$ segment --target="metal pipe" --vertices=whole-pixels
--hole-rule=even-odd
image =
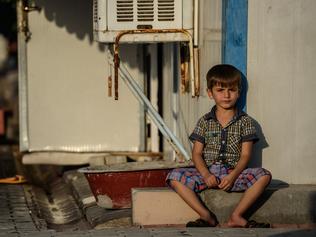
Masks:
[[[27,68],[28,70],[27,63],[27,41],[29,36],[27,32],[28,32],[27,23],[27,12],[23,11],[24,5],[22,0],[18,0],[16,5],[17,15],[18,32],[17,36],[18,44],[18,69],[19,101],[19,120],[20,134],[19,132],[20,150],[22,151],[26,151],[30,148],[29,141],[30,143],[29,136],[29,124],[28,117],[29,119],[28,108],[28,93]]]
[[[200,95],[200,80],[199,61],[199,47],[198,49],[199,41],[199,0],[194,0],[194,19],[193,38],[194,50],[193,54],[194,60],[194,70],[195,68],[194,75],[195,81],[194,85],[195,95],[198,96]]]
[[[193,25],[194,25],[193,32],[193,39],[194,47],[198,47],[198,43],[199,37],[198,39],[199,29],[199,0],[194,0],[194,17],[193,22],[194,20]]]
[[[109,76],[108,77],[108,96],[111,97],[112,97],[112,79],[111,75]]]
[[[195,91],[194,68],[193,47],[193,40],[191,35],[188,31],[181,29],[144,29],[140,30],[130,30],[119,32],[115,39],[114,48],[114,74],[115,100],[118,100],[118,69],[120,65],[119,52],[119,42],[122,36],[123,36],[127,34],[135,34],[154,33],[181,33],[185,34],[188,38],[189,43],[190,55],[190,65],[191,85],[191,89],[192,97],[195,97]]]
[[[193,48],[193,44],[192,39],[191,37],[191,43],[189,44],[190,58],[190,67],[191,83],[191,93],[192,97],[193,97],[197,96],[195,94],[195,79],[194,74],[195,76],[194,67],[194,63],[193,50],[194,52]]]
[[[194,74],[195,78],[195,83],[194,87],[195,91],[195,95],[198,96],[200,95],[200,73],[199,56],[199,49],[200,48],[196,47],[194,49],[194,64],[195,72],[194,70],[195,76]]]
[[[112,61],[110,57],[111,53],[109,49],[108,48],[108,53],[107,51],[108,57],[108,72],[109,74],[108,79],[107,83],[108,81],[108,96],[111,97],[112,97],[112,83],[113,85],[112,80],[112,68],[111,61]]]
[[[190,160],[190,156],[189,155],[177,138],[171,131],[167,126],[159,114],[155,109],[142,90],[135,80],[132,77],[124,65],[118,69],[120,73],[121,78],[123,79],[128,87],[132,92],[137,99],[143,104],[145,110],[148,114],[150,118],[156,125],[168,142],[175,151],[180,161],[186,160]]]

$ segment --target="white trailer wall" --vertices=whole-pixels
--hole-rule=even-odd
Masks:
[[[22,108],[21,121],[27,121],[26,127],[22,132],[22,146],[24,150],[35,151],[81,151],[86,152],[105,151],[137,151],[143,148],[144,140],[143,128],[144,124],[143,112],[135,98],[128,90],[121,80],[119,84],[119,100],[115,101],[107,96],[107,78],[109,74],[109,67],[107,62],[106,49],[92,39],[92,1],[82,1],[78,2],[74,0],[60,1],[52,1],[38,0],[34,3],[42,8],[41,12],[28,12],[31,38],[26,45],[27,49],[27,64],[26,79],[21,86],[26,88],[26,97],[21,99],[26,101],[26,108]],[[142,66],[137,45],[121,46],[122,63],[128,62],[128,68],[132,75],[141,82],[143,81]]]
[[[316,112],[315,99],[316,83],[315,79],[316,71],[316,30],[315,23],[316,1],[312,0],[249,0],[248,25],[248,80],[249,84],[248,103],[248,112],[254,116],[261,125],[269,147],[262,150],[262,165],[272,171],[273,177],[291,183],[316,184],[316,174],[315,170],[316,164],[316,148],[315,144],[316,138]]]

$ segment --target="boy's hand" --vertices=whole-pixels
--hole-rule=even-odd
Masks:
[[[230,174],[222,178],[220,184],[217,186],[221,189],[225,191],[227,191],[231,189],[235,181],[235,178]]]
[[[204,177],[204,180],[206,184],[208,187],[209,188],[213,188],[218,187],[218,183],[216,177],[212,174],[207,175],[209,176]]]

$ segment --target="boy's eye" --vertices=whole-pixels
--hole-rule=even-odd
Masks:
[[[233,92],[237,91],[237,88],[230,88],[229,90]]]

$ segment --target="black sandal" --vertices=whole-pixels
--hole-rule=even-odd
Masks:
[[[271,228],[271,227],[270,223],[264,223],[256,222],[255,220],[252,220],[248,221],[245,227],[246,228]]]
[[[217,225],[212,225],[210,224],[206,221],[202,219],[196,219],[198,220],[188,222],[186,225],[186,227],[214,227]]]

